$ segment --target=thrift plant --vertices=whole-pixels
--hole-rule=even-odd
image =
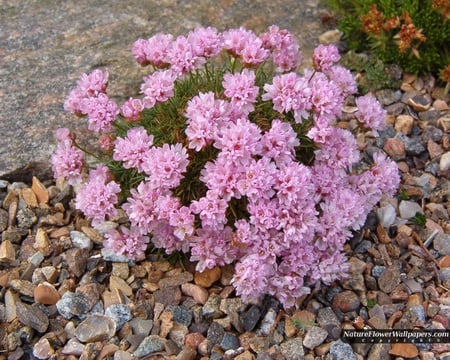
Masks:
[[[147,248],[162,248],[168,254],[177,251],[188,253],[199,271],[216,266],[235,264],[235,272],[232,282],[237,292],[245,301],[255,301],[263,294],[275,295],[287,308],[293,306],[298,298],[310,292],[310,286],[319,281],[328,284],[344,276],[348,268],[342,248],[353,232],[363,226],[366,216],[383,195],[393,196],[399,183],[398,168],[382,153],[376,153],[364,172],[352,171],[352,165],[362,161],[354,133],[336,126],[346,96],[354,94],[359,109],[355,116],[362,127],[375,133],[383,128],[386,114],[373,95],[356,96],[357,86],[349,70],[338,64],[340,56],[336,47],[320,45],[314,52],[314,69],[306,69],[302,74],[295,72],[302,58],[298,43],[288,31],[272,26],[260,36],[242,27],[222,32],[210,27],[194,29],[186,36],[159,34],[135,41],[132,51],[138,63],[150,70],[140,87],[142,96],[130,99],[120,106],[107,96],[108,72],[98,69],[81,77],[64,104],[66,110],[87,119],[87,127],[99,136],[98,165],[89,170],[74,134],[66,128],[57,131],[58,146],[52,158],[54,176],[63,178],[76,189],[75,205],[101,232],[106,230],[104,246],[135,260],[144,259]]]

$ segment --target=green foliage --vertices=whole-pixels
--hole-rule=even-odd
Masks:
[[[368,52],[386,64],[394,63],[400,66],[407,72],[416,73],[432,73],[436,75],[450,62],[450,28],[449,15],[446,11],[448,0],[438,2],[431,0],[412,0],[408,1],[394,0],[327,0],[327,3],[337,16],[339,23],[338,27],[343,33],[343,39],[347,41],[349,48],[356,52]]]
[[[424,227],[426,223],[426,215],[422,213],[418,212],[416,212],[416,214],[411,219],[414,225],[422,227]]]

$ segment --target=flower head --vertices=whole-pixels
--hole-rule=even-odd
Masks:
[[[387,112],[383,108],[374,96],[370,94],[366,94],[368,95],[361,96],[355,99],[355,102],[358,108],[356,115],[357,119],[368,128],[377,131],[383,129],[385,125],[386,117]]]

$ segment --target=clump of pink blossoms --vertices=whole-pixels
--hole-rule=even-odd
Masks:
[[[336,126],[346,97],[353,94],[358,110],[354,115],[362,127],[374,134],[384,126],[386,113],[372,95],[358,96],[356,83],[350,71],[338,64],[340,57],[337,47],[321,45],[313,53],[314,70],[295,71],[303,58],[298,43],[289,31],[271,25],[267,32],[259,35],[243,27],[220,32],[213,27],[199,28],[178,37],[160,33],[133,43],[132,52],[139,65],[152,67],[140,87],[142,96],[128,99],[120,108],[106,94],[109,73],[98,70],[82,76],[65,101],[65,110],[88,119],[88,128],[99,135],[99,165],[83,177],[86,164],[72,134],[67,129],[57,132],[58,147],[52,158],[55,177],[63,177],[77,188],[75,206],[91,219],[94,228],[118,216],[120,209],[128,221],[105,235],[104,246],[133,259],[143,259],[148,247],[162,248],[168,253],[179,251],[189,253],[198,270],[231,264],[236,266],[232,282],[237,292],[246,301],[257,301],[264,293],[276,296],[286,308],[293,306],[318,281],[328,284],[344,276],[348,268],[343,247],[354,231],[363,227],[367,215],[383,196],[394,196],[400,180],[397,165],[381,153],[374,154],[372,164],[364,164],[368,170],[359,173],[352,170],[362,161],[354,133]]]

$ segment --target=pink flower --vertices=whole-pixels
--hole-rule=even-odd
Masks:
[[[282,121],[278,119],[273,119],[270,130],[263,134],[261,141],[262,143],[262,154],[275,160],[279,164],[289,161],[294,159],[295,153],[295,148],[301,144],[298,138],[290,123]]]
[[[245,29],[244,27],[241,27],[237,29],[231,29],[223,32],[223,47],[234,55],[237,56],[241,56],[244,49],[247,44],[254,41],[258,38],[255,33],[250,30]]]
[[[357,84],[351,72],[347,69],[339,65],[335,65],[330,67],[326,73],[330,80],[338,85],[341,89],[344,97],[348,96],[350,94],[355,94],[357,91]]]
[[[67,180],[70,185],[74,185],[81,182],[81,174],[84,163],[84,156],[82,151],[74,146],[72,140],[68,137],[61,137],[58,143],[56,151],[52,154],[51,159],[53,175],[55,179],[62,177]],[[59,135],[69,136],[65,131],[61,131]]]
[[[386,114],[388,113],[386,111],[372,94],[366,94],[355,99],[356,106],[358,107],[358,111],[356,113],[356,118],[368,128],[374,130],[376,134],[377,132],[385,127]]]
[[[129,123],[139,121],[141,114],[141,113],[144,109],[144,104],[142,100],[137,98],[131,98],[123,104],[121,110],[121,112],[124,117]]]
[[[192,44],[186,37],[182,36],[178,36],[176,40],[173,43],[168,55],[171,66],[172,71],[177,77],[181,77],[185,74],[201,67],[207,60],[202,56],[197,56]]]
[[[236,74],[227,73],[224,75],[222,84],[224,88],[224,95],[230,99],[232,105],[239,107],[243,112],[248,113],[254,110],[254,104],[256,101],[258,95],[259,89],[255,84],[255,73],[251,70],[245,69],[240,73],[234,73]]]
[[[189,33],[187,38],[188,42],[192,45],[192,49],[195,56],[202,57],[210,58],[215,56],[222,50],[221,45],[222,47],[221,37],[218,33],[217,29],[210,27],[201,27],[197,28]]]
[[[309,116],[308,110],[310,110],[312,106],[311,99],[312,91],[306,78],[300,77],[295,73],[291,72],[286,74],[274,76],[272,84],[265,84],[264,87],[265,92],[262,96],[262,100],[271,100],[273,103],[273,108],[277,111],[284,113],[286,113],[292,110],[294,113],[294,118],[298,123]]]
[[[181,180],[189,162],[186,149],[180,144],[170,145],[166,143],[161,147],[153,147],[148,153],[142,165],[142,170],[148,175],[147,179],[154,187],[162,189],[170,189],[179,185]]]
[[[173,35],[168,34],[159,33],[146,40],[144,39],[139,39],[133,44],[132,51],[134,55],[136,60],[140,65],[144,66],[150,64],[156,67],[163,67],[169,64],[169,59],[168,54],[170,49],[172,45]]]
[[[311,90],[311,95],[310,99],[313,106],[313,109],[317,116],[322,116],[331,119],[341,116],[344,97],[341,88],[336,84],[328,79],[324,73],[316,72],[309,81],[309,85]]]
[[[244,47],[240,53],[241,58],[244,65],[251,66],[257,66],[261,64],[269,58],[270,54],[268,50],[263,47],[263,43],[261,39],[257,37],[252,39],[249,39],[245,42]]]
[[[110,100],[106,94],[101,93],[96,97],[91,97],[83,99],[81,103],[81,112],[88,115],[88,129],[92,131],[99,132],[103,131],[106,132],[110,131],[112,127],[112,122],[114,122],[116,118],[120,111],[117,105],[114,101]]]
[[[175,73],[171,70],[159,70],[161,71],[156,71],[150,75],[144,78],[144,82],[141,87],[141,91],[144,95],[143,103],[145,108],[150,108],[154,107],[156,103],[160,102],[161,103],[166,101],[170,98],[174,96],[174,83],[176,79]]]
[[[128,228],[124,226],[121,226],[119,231],[115,229],[110,230],[105,236],[104,246],[120,255],[124,255],[129,258],[134,260],[138,259],[143,256],[149,242],[149,237],[142,234],[139,228],[135,227]]]
[[[123,161],[123,165],[125,169],[135,168],[141,173],[143,170],[143,165],[145,158],[149,155],[150,149],[153,144],[153,135],[148,135],[144,127],[140,126],[129,129],[125,138],[116,138],[113,155],[113,159],[117,161]]]
[[[190,209],[194,214],[198,214],[200,219],[202,223],[202,227],[209,227],[215,229],[222,229],[227,222],[226,213],[228,206],[227,201],[221,198],[217,192],[209,190],[206,195],[206,196],[191,202]]]
[[[117,194],[121,191],[119,184],[113,181],[110,181],[110,174],[106,166],[100,165],[96,169],[91,171],[89,175],[89,181],[82,186],[76,196],[75,203],[76,208],[84,213],[84,215],[92,219],[93,227],[105,221],[106,217],[112,217],[117,215],[117,210],[114,206],[118,203],[118,198]]]
[[[321,44],[315,48],[313,55],[313,62],[314,68],[318,71],[327,72],[330,68],[332,66],[340,60],[340,56],[338,48],[334,45],[325,45]]]

